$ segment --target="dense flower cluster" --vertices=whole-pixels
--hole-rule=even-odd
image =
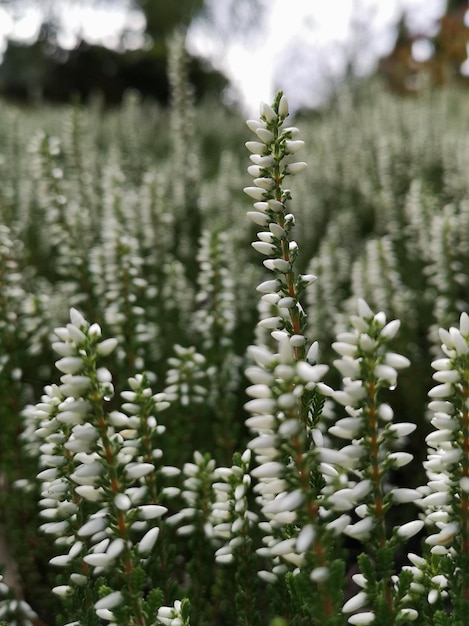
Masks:
[[[433,361],[435,386],[429,391],[430,402],[429,407],[433,415],[431,422],[434,429],[426,438],[428,449],[427,459],[424,463],[428,479],[427,485],[420,488],[421,496],[419,504],[424,513],[424,520],[430,531],[425,541],[431,557],[427,560],[415,554],[409,555],[413,564],[411,568],[415,577],[414,589],[431,608],[432,612],[444,610],[444,601],[450,598],[456,618],[466,617],[469,604],[469,582],[467,570],[469,553],[469,315],[462,312],[458,325],[447,330],[440,328],[439,332],[443,356]]]
[[[358,315],[351,316],[352,331],[340,332],[332,348],[342,357],[333,363],[343,377],[343,389],[334,393],[335,400],[345,406],[347,416],[338,420],[329,430],[329,434],[349,442],[341,451],[349,460],[348,465],[357,479],[348,482],[345,487],[330,492],[329,502],[338,512],[354,511],[354,520],[345,513],[341,516],[342,532],[366,545],[366,555],[376,564],[373,569],[364,556],[361,561],[362,571],[353,578],[361,590],[343,606],[343,612],[350,615],[349,624],[366,624],[374,622],[384,597],[389,615],[398,620],[417,618],[414,608],[409,614],[407,591],[410,583],[407,579],[403,581],[395,575],[388,559],[400,545],[422,529],[424,521],[412,520],[394,528],[389,538],[386,520],[391,505],[415,501],[420,493],[414,489],[393,487],[389,482],[389,472],[408,465],[412,460],[412,454],[398,450],[417,426],[411,423],[393,423],[393,409],[380,399],[384,390],[394,390],[397,384],[398,371],[411,365],[408,358],[388,350],[388,344],[397,334],[400,324],[398,320],[387,321],[383,311],[375,314],[364,300],[358,299]],[[372,610],[356,613],[364,606],[371,606]]]
[[[114,610],[129,602],[137,616],[143,611],[139,590],[134,589],[128,577],[153,550],[159,533],[158,520],[168,509],[158,503],[160,497],[173,495],[170,488],[159,492],[157,482],[159,475],[175,475],[171,468],[160,466],[162,451],[156,444],[165,427],[158,425],[156,414],[169,406],[163,394],[153,394],[144,375],[129,379],[130,389],[121,393],[124,400],[120,410],[106,411],[105,406],[113,396],[112,376],[107,368],[98,366],[98,360],[110,354],[117,347],[116,339],[102,339],[98,324],[90,325],[77,310],[71,309],[69,324],[54,331],[58,340],[52,346],[61,357],[55,364],[62,373],[61,384],[48,386],[40,403],[28,409],[27,418],[36,422],[35,438],[40,442],[39,464],[43,468],[38,476],[41,486],[41,516],[45,520],[40,530],[54,537],[62,552],[49,561],[68,572],[68,583],[56,586],[53,591],[60,596],[81,595],[87,587],[88,579],[86,572],[90,567],[96,574],[113,571],[107,584],[118,586],[95,602],[96,613],[102,620],[115,621]]]

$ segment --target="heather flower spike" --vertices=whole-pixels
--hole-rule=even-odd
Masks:
[[[405,466],[412,461],[412,455],[398,450],[397,445],[417,427],[411,423],[394,423],[392,408],[382,400],[382,391],[395,389],[399,371],[411,365],[406,357],[389,351],[388,345],[400,326],[397,320],[387,323],[385,314],[381,312],[375,314],[365,300],[357,299],[358,314],[351,317],[352,330],[340,333],[332,347],[342,357],[333,363],[343,377],[343,389],[334,393],[335,400],[345,407],[346,415],[329,428],[329,434],[347,442],[342,451],[349,459],[349,465],[360,480],[349,480],[345,487],[329,491],[329,502],[340,512],[354,510],[355,519],[341,529],[344,534],[365,544],[365,551],[359,558],[362,580],[359,591],[343,606],[343,612],[351,615],[348,619],[350,624],[373,623],[385,602],[390,618],[400,623],[409,608],[407,603],[410,581],[408,575],[396,576],[391,566],[393,555],[401,544],[421,531],[424,525],[422,520],[413,520],[395,528],[389,537],[387,527],[387,514],[392,505],[418,500],[419,492],[414,489],[397,489],[389,484],[389,472]],[[369,611],[354,613],[365,605],[373,609]]]
[[[439,333],[443,356],[433,361],[435,386],[429,391],[432,430],[427,436],[428,453],[424,465],[428,480],[427,485],[420,488],[421,496],[419,502],[428,530],[425,540],[428,559],[412,558],[412,570],[416,583],[414,587],[424,619],[431,620],[434,614],[444,611],[445,604],[449,601],[453,609],[452,615],[455,623],[465,623],[469,609],[469,579],[467,565],[469,558],[469,385],[469,315],[464,311],[460,316],[459,325],[448,330],[440,328]]]
[[[247,149],[253,152],[250,159],[255,165],[248,168],[248,172],[254,176],[254,186],[244,188],[245,193],[255,200],[254,207],[257,211],[248,213],[252,221],[264,228],[257,235],[259,240],[252,243],[253,248],[267,258],[262,263],[275,277],[276,281],[262,283],[263,301],[270,302],[277,313],[268,320],[261,320],[260,324],[270,330],[285,329],[291,337],[296,336],[293,346],[296,360],[305,359],[307,346],[305,341],[300,343],[297,338],[304,334],[306,322],[306,317],[299,301],[299,296],[314,277],[305,277],[295,273],[294,266],[298,253],[298,246],[291,236],[294,225],[294,219],[289,209],[291,194],[290,190],[284,187],[284,180],[290,174],[296,174],[306,167],[306,163],[292,163],[290,157],[293,142],[297,151],[303,146],[303,142],[299,140],[292,142],[291,138],[299,133],[298,129],[285,126],[285,121],[288,116],[288,105],[286,97],[280,92],[277,96],[272,106],[264,104],[260,106],[260,121],[248,121],[248,126],[256,136],[256,142],[246,142]]]
[[[330,390],[321,380],[329,368],[316,362],[317,344],[308,347],[306,336],[306,316],[300,303],[300,295],[316,278],[312,275],[300,275],[295,268],[300,249],[291,236],[296,221],[290,209],[291,191],[284,187],[285,177],[305,169],[305,162],[292,163],[289,156],[303,147],[303,141],[297,139],[298,129],[284,125],[289,112],[286,98],[279,92],[272,106],[261,105],[260,121],[248,121],[248,126],[256,134],[256,141],[246,143],[255,167],[250,166],[248,172],[254,176],[254,187],[245,188],[246,194],[255,200],[255,214],[248,213],[252,220],[263,228],[251,246],[266,258],[262,264],[273,275],[258,286],[262,305],[259,326],[265,337],[247,351],[253,363],[246,371],[246,375],[252,384],[246,389],[250,399],[244,406],[251,416],[245,421],[254,436],[247,446],[254,454],[257,465],[250,472],[255,481],[254,492],[264,520],[259,525],[263,532],[263,545],[256,553],[266,562],[259,574],[264,581],[271,583],[282,581],[293,572],[305,605],[303,613],[325,625],[332,624],[341,604],[336,585],[341,586],[341,564],[334,560],[336,534],[322,523],[320,511],[325,511],[322,489],[327,482],[320,450],[323,446],[319,423],[325,398],[322,392]],[[229,552],[222,550],[219,557],[227,558]],[[326,471],[333,472],[332,465]]]

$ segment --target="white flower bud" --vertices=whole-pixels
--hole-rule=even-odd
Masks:
[[[285,95],[282,95],[279,102],[278,109],[279,115],[284,118],[288,116],[289,114],[289,110],[288,103],[287,99]]]
[[[250,211],[246,213],[248,214],[247,215],[252,222],[258,225],[262,226],[266,226],[269,222],[269,217],[263,213],[255,211]]]
[[[104,553],[92,553],[83,557],[83,560],[90,565],[97,567],[101,567],[105,568],[109,567],[112,563],[114,559],[110,556]]]
[[[275,121],[277,119],[277,115],[271,106],[266,103],[261,103],[260,106],[260,115],[266,119],[269,122]]]
[[[315,530],[313,524],[308,524],[301,530],[297,538],[296,545],[296,551],[300,553],[305,552],[308,550],[314,540],[315,534]]]
[[[248,119],[250,120],[246,120],[246,124],[251,131],[255,133],[258,128],[265,128],[265,122],[261,120],[260,120]]]
[[[152,472],[155,471],[155,467],[150,463],[146,463],[140,462],[142,463],[133,463],[126,466],[125,471],[129,479],[137,479],[147,475]]]
[[[147,520],[155,519],[160,517],[166,513],[168,509],[164,506],[158,505],[143,505],[138,507],[139,515],[142,519]]]
[[[97,351],[100,356],[107,356],[114,351],[118,344],[118,340],[115,338],[109,338],[99,343],[97,347]]]
[[[275,187],[276,183],[275,182],[272,178],[265,177],[261,177],[259,178],[255,178],[253,182],[256,186],[257,187],[261,188],[267,191],[271,191]]]
[[[274,135],[270,130],[263,128],[258,128],[255,132],[262,142],[267,145],[271,144],[274,140],[275,139]]]
[[[375,615],[371,610],[366,612],[358,613],[348,618],[348,622],[353,626],[364,626],[373,623],[375,619]]]
[[[254,154],[263,155],[266,150],[266,147],[264,143],[255,141],[249,141],[245,143],[246,148],[252,153]]]
[[[397,529],[397,533],[399,537],[406,540],[412,537],[418,533],[423,527],[425,523],[421,520],[415,520],[404,524]]]
[[[286,154],[293,154],[297,152],[303,148],[304,146],[304,141],[300,140],[286,140],[285,142],[285,146]]]
[[[360,591],[346,602],[341,610],[345,613],[352,613],[361,608],[366,604],[368,600],[368,596],[366,592]]]
[[[123,596],[120,591],[116,591],[107,595],[96,602],[94,606],[96,610],[101,609],[111,609],[121,604],[123,600]]]
[[[357,303],[358,312],[359,316],[366,319],[368,318],[372,318],[374,314],[373,313],[373,312],[369,306],[364,299],[360,298],[358,298]]]
[[[447,383],[442,384],[438,385],[433,388],[427,393],[430,398],[443,398],[453,395],[454,390],[451,384]]]
[[[138,553],[145,555],[149,554],[152,550],[155,544],[158,537],[160,531],[159,527],[153,527],[143,536],[138,545]]]
[[[265,190],[259,187],[246,187],[245,186],[244,191],[247,195],[256,200],[263,200],[265,192]]]
[[[285,173],[292,175],[295,175],[301,172],[308,167],[306,162],[295,162],[293,163],[289,163],[285,168]]]
[[[263,261],[263,265],[270,271],[276,271],[280,273],[284,274],[288,273],[291,269],[291,263],[283,259],[276,258],[274,259],[268,259]]]

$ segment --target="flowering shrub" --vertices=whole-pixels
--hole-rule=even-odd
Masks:
[[[248,121],[251,185],[240,174],[246,155],[229,146],[227,130],[237,126],[218,110],[194,106],[178,42],[174,40],[171,73],[174,96],[169,121],[131,94],[122,109],[101,118],[98,109],[67,111],[65,118],[42,111],[42,132],[17,123],[0,130],[2,185],[0,192],[0,372],[2,435],[0,442],[2,533],[19,574],[6,567],[0,586],[0,619],[9,624],[35,624],[38,617],[51,626],[193,624],[328,626],[372,624],[379,626],[464,624],[469,607],[469,319],[468,315],[469,219],[466,181],[456,155],[467,152],[467,137],[461,132],[438,133],[447,100],[418,107],[375,96],[375,109],[347,107],[345,93],[338,110],[350,124],[340,135],[337,113],[306,123],[304,132],[290,124],[287,98],[280,92],[271,105],[262,104],[259,119]],[[247,228],[242,187],[253,202]],[[22,115],[2,104],[11,121]],[[219,144],[220,160],[206,157]],[[308,151],[309,166],[296,155]],[[427,133],[431,110],[433,136]],[[144,112],[147,133],[139,126]]]

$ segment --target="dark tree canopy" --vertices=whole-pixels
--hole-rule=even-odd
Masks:
[[[429,85],[436,87],[452,84],[469,85],[469,78],[461,73],[461,67],[467,58],[467,47],[469,43],[469,28],[464,17],[468,9],[468,4],[466,0],[448,0],[445,12],[439,20],[438,28],[436,34],[418,33],[409,33],[404,18],[399,22],[398,35],[394,49],[389,56],[381,61],[380,70],[387,80],[390,87],[393,91],[403,94],[418,94],[422,89]],[[433,48],[433,53],[424,61],[416,60],[413,55],[413,44],[420,40],[427,41]]]
[[[27,45],[9,41],[0,70],[0,93],[7,98],[24,101],[32,101],[40,99],[57,102],[67,102],[77,98],[84,103],[94,94],[99,93],[106,104],[119,103],[128,88],[139,90],[143,96],[152,97],[163,103],[167,103],[169,90],[167,75],[167,42],[173,31],[179,28],[187,29],[193,18],[203,10],[204,0],[136,0],[136,6],[142,10],[146,19],[146,32],[149,37],[149,44],[144,49],[129,51],[115,51],[99,45],[91,45],[83,40],[73,50],[63,50],[57,44],[57,25],[52,8],[44,11],[44,23],[39,38],[33,44]],[[189,75],[194,84],[196,97],[210,92],[219,94],[229,82],[222,74],[209,68],[201,60],[192,58],[189,64]],[[8,4],[14,8],[15,0],[8,0]]]

